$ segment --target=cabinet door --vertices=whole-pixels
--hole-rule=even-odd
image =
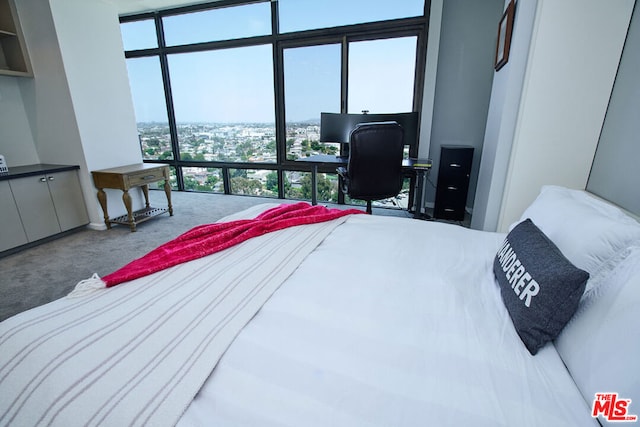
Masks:
[[[64,231],[84,225],[88,224],[89,220],[83,195],[76,170],[71,171],[59,172],[47,175],[47,181],[61,230]]]
[[[21,222],[20,216],[13,197],[8,181],[0,181],[0,252],[2,251],[28,243],[27,237]]]
[[[29,242],[35,241],[55,234],[61,231],[56,214],[47,183],[46,177],[42,176],[32,176],[10,180],[10,186]]]

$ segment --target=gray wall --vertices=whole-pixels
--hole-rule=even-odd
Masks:
[[[438,64],[429,155],[433,162],[431,181],[436,185],[441,145],[453,144],[458,145],[469,145],[474,147],[474,158],[467,206],[472,208],[473,204],[491,91],[497,31],[497,26],[503,12],[503,0],[445,0],[443,5]],[[435,201],[435,188],[428,186],[426,196],[427,205]]]
[[[640,216],[640,58],[640,8],[637,1],[635,7],[607,113],[599,141],[587,186],[587,190],[615,203]]]
[[[498,220],[516,125],[526,70],[537,5],[537,0],[519,0],[517,4],[509,60],[507,64],[495,73],[484,139],[473,213],[470,228],[493,231],[497,229]]]

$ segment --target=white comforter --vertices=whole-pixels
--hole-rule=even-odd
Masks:
[[[504,235],[474,231],[450,225],[387,217],[353,215],[324,239],[311,254],[305,258],[231,344],[219,362],[211,356],[210,369],[198,368],[206,377],[211,369],[216,368],[177,424],[181,426],[487,426],[583,426],[594,422],[588,408],[552,345],[545,348],[534,357],[529,354],[515,332],[504,307],[491,268],[493,257]],[[158,277],[180,277],[203,271],[192,280],[205,283],[214,272],[205,258],[141,280],[154,282]],[[98,394],[87,396],[85,412],[103,411],[106,404],[116,426],[119,418],[118,403]],[[144,415],[150,420],[166,420],[164,403]],[[11,403],[16,394],[0,381],[1,401]],[[114,294],[137,293],[126,283],[113,289]],[[180,347],[170,357],[189,357],[190,351]],[[23,321],[22,316],[2,323],[5,328]],[[69,410],[56,399],[55,414]],[[183,374],[185,364],[175,361],[175,372]],[[154,397],[141,393],[135,397],[155,403]],[[53,302],[54,309],[64,308],[68,302]],[[253,218],[258,212],[254,209],[243,214]],[[113,336],[114,347],[122,343]]]
[[[534,357],[529,354],[513,328],[493,278],[492,260],[505,235],[474,231],[451,225],[389,217],[353,216],[340,226],[307,258],[235,340],[180,421],[179,426],[583,426],[596,424],[586,404],[552,345],[547,346]]]

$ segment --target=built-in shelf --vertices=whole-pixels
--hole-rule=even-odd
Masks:
[[[12,0],[0,0],[0,75],[21,76],[32,76],[30,63],[27,52],[19,21],[16,7]]]
[[[0,38],[5,37],[15,37],[18,35],[14,32],[8,31],[0,29]]]

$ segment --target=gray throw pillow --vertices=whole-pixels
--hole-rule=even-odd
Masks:
[[[502,298],[518,334],[531,354],[535,355],[541,347],[551,340],[555,339],[576,311],[589,276],[587,272],[576,267],[565,257],[557,247],[529,218],[520,223],[509,233],[494,260],[494,274],[500,286]]]

